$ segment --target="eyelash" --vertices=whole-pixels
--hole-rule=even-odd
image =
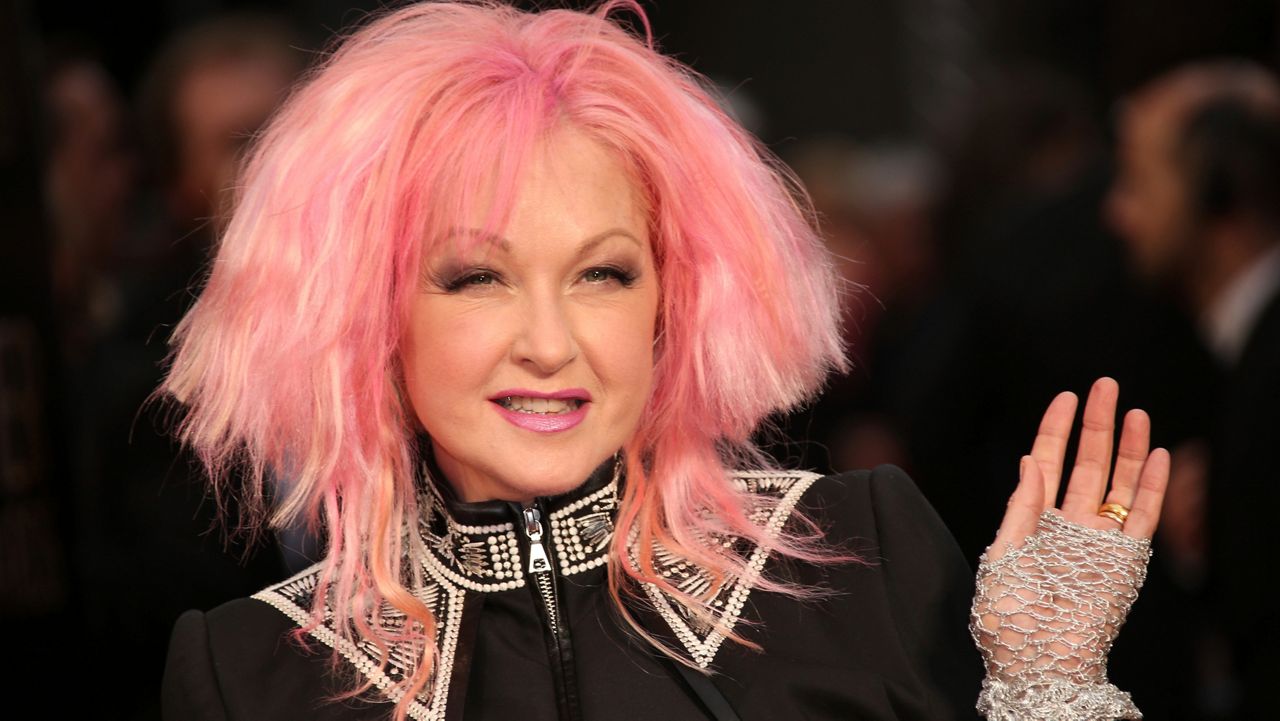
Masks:
[[[463,288],[474,285],[490,285],[497,280],[497,274],[491,271],[485,270],[476,270],[459,274],[451,280],[437,283],[447,292],[452,293],[460,292]],[[488,279],[487,282],[481,282],[481,279]]]
[[[499,275],[491,270],[477,269],[459,274],[451,280],[436,283],[447,293],[457,293],[470,286],[488,286],[501,281]],[[633,286],[638,274],[616,266],[605,265],[591,267],[584,271],[581,277],[585,280],[588,276],[602,273],[604,277],[597,280],[586,280],[592,284],[602,284],[612,279],[625,289]]]
[[[594,273],[602,273],[606,276],[605,280],[610,279],[617,281],[622,287],[627,288],[631,287],[634,283],[637,277],[636,273],[617,266],[606,265],[604,266],[598,266],[587,269],[583,274],[583,278]],[[587,282],[595,283],[604,282],[603,280],[595,280]]]

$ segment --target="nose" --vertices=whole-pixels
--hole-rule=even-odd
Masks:
[[[1101,210],[1102,220],[1107,229],[1124,239],[1129,235],[1131,212],[1131,203],[1128,195],[1129,191],[1123,179],[1117,178],[1112,184],[1104,198]]]
[[[525,303],[522,326],[518,331],[512,345],[513,360],[518,364],[529,367],[542,375],[551,375],[563,368],[577,357],[579,348],[573,329],[572,320],[565,307],[563,299],[553,292],[527,296]]]

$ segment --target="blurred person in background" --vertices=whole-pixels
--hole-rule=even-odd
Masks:
[[[128,234],[138,181],[138,159],[131,142],[126,102],[101,63],[86,51],[67,49],[51,61],[45,83],[45,99],[49,133],[49,148],[45,166],[44,195],[54,243],[52,287],[62,330],[62,351],[72,364],[83,358],[86,345],[114,325],[120,310],[119,288],[114,287],[112,261]]]
[[[0,102],[0,631],[9,647],[20,650],[20,661],[6,666],[6,685],[33,695],[55,688],[58,682],[28,683],[50,677],[46,669],[65,658],[60,629],[67,627],[73,598],[68,582],[66,545],[61,536],[63,521],[62,504],[66,491],[61,457],[50,441],[61,420],[56,411],[63,392],[57,361],[60,355],[51,288],[52,249],[42,206],[41,164],[47,148],[46,131],[40,111],[45,79],[23,44],[17,42],[17,8],[0,3],[0,87],[4,88],[4,102]]]
[[[919,325],[920,315],[936,292],[939,270],[932,221],[937,192],[938,170],[935,158],[924,148],[904,143],[860,145],[847,138],[832,136],[805,140],[787,159],[813,199],[822,234],[848,292],[843,295],[843,335],[853,357],[853,371],[835,379],[811,408],[787,417],[784,422],[789,438],[807,438],[809,443],[792,447],[801,465],[826,469],[871,466],[887,462],[911,468],[902,429],[905,400],[912,394],[914,357],[904,353]]]
[[[166,208],[182,230],[197,229],[211,236],[220,231],[234,194],[233,184],[242,151],[284,97],[303,67],[304,57],[297,51],[297,35],[282,21],[263,15],[231,15],[200,24],[174,37],[157,55],[142,89],[143,122],[151,160],[163,193]]]
[[[236,195],[235,180],[244,150],[287,94],[304,67],[304,57],[298,50],[300,38],[292,27],[276,17],[259,14],[232,14],[203,23],[175,37],[159,54],[142,88],[142,110],[168,234],[187,248],[176,268],[186,280],[179,288],[193,286],[208,257],[208,251],[224,227]],[[286,569],[298,569],[310,564],[314,539],[301,529],[286,529],[279,547]],[[183,311],[190,298],[182,294]]]
[[[1069,79],[1042,67],[984,75],[967,113],[957,119],[942,147],[942,174],[933,218],[941,273],[902,355],[913,363],[899,409],[910,457],[929,496],[971,560],[990,542],[988,527],[995,521],[1000,489],[971,482],[974,477],[988,477],[1025,439],[1025,430],[1037,414],[1035,399],[1051,396],[1055,387],[1084,388],[1100,374],[1113,374],[1133,402],[1160,408],[1157,436],[1178,425],[1181,412],[1166,400],[1162,356],[1134,350],[1146,346],[1155,326],[1130,295],[1119,242],[1102,228],[1098,213],[1109,181],[1104,139],[1086,92]],[[1194,405],[1189,388],[1179,400],[1182,405]]]
[[[46,73],[45,101],[51,129],[44,188],[53,239],[53,280],[66,372],[67,463],[70,473],[69,535],[80,633],[106,644],[129,662],[94,673],[89,689],[111,690],[116,718],[153,717],[167,632],[182,609],[248,592],[281,575],[280,561],[269,548],[245,560],[245,548],[211,532],[215,504],[186,473],[188,462],[140,409],[159,379],[166,332],[185,311],[230,197],[241,150],[284,97],[303,65],[294,34],[281,22],[266,17],[243,15],[212,18],[175,34],[157,54],[142,84],[142,128],[137,132],[123,98],[101,66],[86,52],[56,54]]]
[[[1271,71],[1244,61],[1226,60],[1187,65],[1149,83],[1125,102],[1120,122],[1120,172],[1108,200],[1108,219],[1125,241],[1135,270],[1155,289],[1173,297],[1195,325],[1223,375],[1207,443],[1187,443],[1175,450],[1174,490],[1165,514],[1167,554],[1178,561],[1187,584],[1205,589],[1211,634],[1202,640],[1199,703],[1206,715],[1224,718],[1273,718],[1280,706],[1270,686],[1280,669],[1274,652],[1280,637],[1273,599],[1257,591],[1258,571],[1280,546],[1265,529],[1280,498],[1274,450],[1280,442],[1280,87]]]
[[[54,484],[61,504],[59,518],[66,533],[58,541],[68,547],[70,615],[90,637],[108,638],[113,628],[127,628],[132,640],[145,636],[135,618],[126,609],[131,603],[122,590],[132,587],[133,577],[123,586],[115,572],[137,549],[123,540],[110,516],[115,504],[101,505],[129,473],[115,474],[127,445],[128,424],[136,410],[137,396],[125,397],[118,392],[128,386],[127,363],[114,362],[133,354],[118,341],[128,308],[121,271],[134,227],[140,165],[131,137],[127,102],[97,57],[89,48],[68,42],[52,43],[43,77],[42,100],[47,142],[43,159],[42,198],[49,231],[49,283],[59,355],[47,364],[61,392],[51,397],[47,411],[61,422],[48,442],[60,460]],[[28,543],[29,553],[48,543]]]
[[[1118,308],[1113,295],[1098,292],[1112,276],[1096,217],[1101,134],[1090,113],[1088,97],[1075,83],[1045,68],[1031,67],[1012,72],[993,72],[980,78],[972,101],[941,143],[943,170],[935,220],[942,275],[908,352],[916,364],[901,414],[913,465],[926,484],[923,488],[943,516],[969,558],[976,558],[987,545],[999,489],[970,481],[989,472],[1019,443],[1036,411],[1029,399],[1046,397],[1054,387],[1084,388],[1097,370],[1106,368],[1129,394],[1137,386],[1109,358],[1091,362],[1100,327]],[[1064,337],[1092,339],[1079,345],[1059,342]]]

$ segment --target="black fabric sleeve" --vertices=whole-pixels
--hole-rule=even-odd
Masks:
[[[292,636],[296,627],[290,618],[263,601],[249,598],[233,600],[207,612],[188,611],[179,618],[172,634],[162,691],[162,717],[167,721],[389,721],[393,710],[393,704],[338,698],[341,693],[357,687],[359,682],[345,664],[338,665],[336,674],[329,664],[334,658],[330,648],[316,641],[303,648]]]
[[[974,584],[973,574],[951,533],[905,471],[895,465],[883,464],[872,470],[869,486],[870,504],[874,516],[885,587],[900,643],[944,707],[939,709],[936,718],[977,719],[975,704],[983,672],[981,660],[967,629]]]
[[[855,719],[862,721],[972,721],[978,718],[975,706],[982,677],[982,661],[968,634],[967,622],[973,587],[971,572],[951,534],[905,472],[896,466],[883,465],[816,479],[799,500],[796,511],[820,527],[825,544],[857,557],[857,561],[814,564],[778,559],[766,570],[799,585],[828,589],[823,597],[801,602],[781,594],[753,593],[749,609],[761,623],[745,629],[749,639],[760,642],[762,654],[723,648],[719,662],[722,673],[713,678],[744,718]]]
[[[193,610],[184,613],[176,623],[171,637],[162,685],[162,718],[166,721],[228,721],[210,648],[205,613]]]

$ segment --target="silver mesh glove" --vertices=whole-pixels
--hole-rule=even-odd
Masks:
[[[1022,545],[989,562],[990,549],[980,557],[970,629],[988,667],[976,708],[992,721],[1139,719],[1143,718],[1128,694],[1108,682],[1106,672],[1108,652],[1145,579],[1147,562],[1151,555],[1150,540],[1130,537],[1117,530],[1098,530],[1065,520],[1059,511],[1050,508],[1039,517],[1037,528]]]

